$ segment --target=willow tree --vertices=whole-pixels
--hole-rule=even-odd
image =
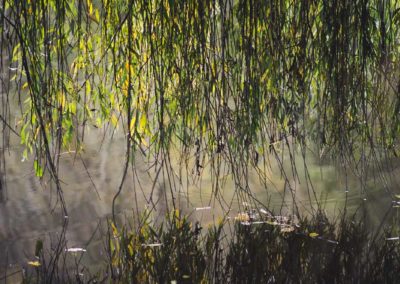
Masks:
[[[252,167],[261,175],[271,157],[280,161],[279,153],[285,148],[291,160],[297,153],[305,157],[308,147],[327,157],[333,157],[344,166],[356,170],[365,182],[365,172],[369,164],[381,161],[384,156],[397,156],[400,128],[400,2],[393,0],[355,0],[349,1],[303,0],[299,1],[209,0],[202,1],[152,0],[123,1],[119,0],[38,0],[17,1],[5,0],[1,4],[1,38],[3,85],[1,118],[4,132],[19,136],[25,148],[23,156],[32,160],[37,175],[50,174],[56,184],[59,197],[63,204],[62,186],[58,178],[59,153],[63,149],[80,151],[87,127],[118,127],[126,136],[125,172],[116,192],[115,201],[122,188],[127,170],[135,155],[143,155],[156,164],[157,171],[165,171],[169,177],[172,170],[171,153],[179,153],[179,167],[200,175],[207,164],[214,178],[214,188],[216,195],[223,175],[232,173],[238,192],[249,192],[248,173]],[[9,100],[18,100],[21,112],[16,127],[10,122]]]

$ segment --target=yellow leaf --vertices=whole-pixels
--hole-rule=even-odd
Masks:
[[[136,126],[136,117],[134,116],[131,121],[130,126],[130,130],[131,134],[135,132],[134,131]]]
[[[98,25],[99,23],[100,18],[99,11],[97,8],[95,11],[95,20]]]
[[[38,267],[42,264],[38,261],[29,261],[28,264],[29,265],[36,267]]]
[[[319,237],[319,234],[315,232],[311,232],[313,233],[309,233],[309,236],[313,238],[317,237],[318,235]]]
[[[87,2],[88,10],[89,14],[93,14],[93,5],[91,0],[87,0]]]
[[[64,108],[66,102],[66,98],[63,92],[58,92],[58,102],[61,107]]]
[[[116,127],[118,123],[118,119],[116,115],[114,114],[112,114],[111,118],[111,122],[114,127]]]
[[[91,93],[91,86],[90,81],[86,81],[86,93],[89,94]]]
[[[147,118],[145,114],[144,113],[141,117],[139,125],[139,129],[140,133],[144,133],[145,130],[147,125]]]
[[[142,62],[147,62],[148,58],[148,56],[147,52],[142,52]]]
[[[111,225],[114,237],[118,237],[119,235],[119,234],[118,230],[113,222],[111,222]]]
[[[96,23],[97,24],[99,24],[99,20],[98,18],[99,14],[97,10],[95,10],[95,14],[91,13],[87,13],[87,15],[89,18],[90,19]]]
[[[134,249],[132,244],[130,242],[128,245],[128,249],[130,256],[133,256],[134,254]]]
[[[68,107],[70,112],[73,114],[76,114],[76,103],[74,102],[70,103],[69,103]]]

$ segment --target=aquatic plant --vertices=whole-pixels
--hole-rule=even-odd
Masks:
[[[131,229],[125,228],[117,229],[110,219],[108,224],[109,232],[106,243],[108,257],[101,260],[104,265],[102,271],[94,272],[87,269],[82,265],[68,269],[64,266],[60,266],[55,279],[59,283],[95,283],[102,281],[117,283],[201,283],[292,283],[307,282],[330,283],[395,283],[399,281],[400,253],[398,235],[399,231],[396,221],[391,226],[375,235],[368,230],[364,223],[354,216],[343,216],[335,221],[326,217],[323,212],[311,218],[300,219],[292,232],[286,232],[282,224],[258,221],[246,223],[228,220],[212,225],[206,231],[192,224],[187,217],[183,216],[176,210],[167,215],[163,222],[157,225],[147,219],[137,228]],[[34,270],[25,279],[27,283],[46,282],[49,272],[34,263],[28,263]],[[42,256],[38,262],[44,261]]]

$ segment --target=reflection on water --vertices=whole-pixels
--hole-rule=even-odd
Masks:
[[[69,215],[69,224],[66,236],[69,247],[86,247],[85,261],[95,263],[104,254],[101,222],[105,223],[106,218],[110,217],[112,200],[117,190],[122,175],[125,150],[124,138],[117,135],[100,143],[102,136],[101,130],[91,129],[86,139],[85,151],[80,155],[73,153],[64,153],[61,157],[60,174]],[[34,175],[31,161],[21,162],[22,149],[18,146],[18,142],[15,138],[7,154],[7,201],[0,204],[0,253],[7,256],[0,258],[0,265],[4,267],[5,263],[26,262],[33,254],[36,240],[41,239],[48,243],[56,242],[61,228],[62,217],[55,192],[48,180],[44,179],[40,182]],[[222,217],[229,207],[229,216],[234,217],[240,210],[242,199],[239,199],[232,180],[228,179],[220,194],[220,200],[213,199],[211,177],[205,174],[197,183],[171,190],[167,183],[162,181],[162,175],[155,184],[152,179],[156,176],[153,168],[148,168],[147,164],[138,158],[130,171],[121,195],[117,201],[116,211],[121,216],[137,216],[137,209],[151,208],[153,204],[157,204],[152,216],[156,219],[168,212],[168,200],[174,195],[176,205],[194,220],[198,220],[204,226]],[[339,172],[331,165],[318,165],[310,160],[308,166],[310,178],[317,197],[323,203],[323,207],[331,214],[337,214],[343,210],[346,203],[350,211],[365,207],[370,219],[377,223],[392,205],[391,195],[376,181],[370,178],[367,191],[362,194],[358,179],[350,174],[346,185]],[[270,209],[283,214],[291,213],[294,193],[300,211],[307,213],[315,202],[309,199],[315,195],[302,176],[301,166],[302,162],[300,157],[298,163],[300,181],[290,180],[290,187],[286,184],[277,167],[268,173],[270,181],[267,187],[261,185],[255,173],[251,175],[249,185],[253,195]],[[390,174],[389,186],[394,193],[398,192],[395,171]]]

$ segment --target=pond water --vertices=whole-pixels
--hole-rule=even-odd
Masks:
[[[99,260],[104,256],[104,230],[107,219],[111,217],[111,205],[121,180],[125,155],[125,140],[120,131],[105,133],[103,129],[90,128],[86,131],[84,150],[79,154],[72,152],[64,152],[60,158],[60,177],[68,212],[68,225],[66,236],[68,247],[81,247],[87,249],[83,261],[103,267]],[[47,177],[39,180],[34,173],[32,160],[22,161],[23,150],[18,137],[11,133],[9,139],[10,143],[1,151],[5,156],[5,171],[1,172],[6,182],[6,186],[0,193],[0,272],[17,270],[33,258],[36,240],[42,239],[48,247],[57,242],[63,223],[63,217],[54,187]],[[172,194],[176,206],[194,221],[199,221],[204,227],[225,216],[234,217],[243,210],[244,195],[236,189],[231,176],[227,176],[224,186],[219,190],[217,199],[212,187],[212,177],[208,172],[209,168],[205,167],[201,177],[191,173],[193,169],[189,169],[182,186],[172,188],[165,177],[161,174],[157,176],[156,170],[143,160],[140,155],[136,155],[134,166],[130,168],[121,194],[116,203],[116,211],[121,220],[134,220],[145,208],[152,209],[151,219],[161,220],[171,208]],[[350,213],[364,208],[371,225],[376,226],[388,212],[397,213],[397,209],[393,210],[393,195],[399,194],[400,172],[399,160],[394,161],[395,166],[390,170],[372,170],[368,177],[365,191],[361,190],[360,181],[350,170],[345,179],[344,170],[328,163],[321,164],[318,159],[310,154],[306,161],[311,181],[317,198],[330,216],[338,215],[346,208]],[[306,214],[316,207],[315,199],[310,201],[309,188],[306,182],[302,157],[298,157],[296,161],[299,171],[299,180],[292,179],[289,160],[284,158],[284,166],[289,177],[286,183],[276,163],[272,162],[271,170],[265,173],[269,181],[266,185],[261,184],[256,173],[250,173],[249,186],[252,195],[264,205],[278,214],[291,214],[293,207],[293,193],[295,193],[296,203],[300,211]],[[16,98],[10,98],[11,109],[16,103]],[[6,133],[0,131],[0,142]],[[0,88],[1,99],[6,97]],[[2,74],[3,79],[10,75]]]
[[[84,258],[84,262],[102,264],[98,261],[104,255],[104,228],[107,218],[111,217],[111,205],[122,176],[125,151],[125,142],[120,132],[116,132],[112,138],[102,130],[93,128],[87,132],[84,151],[80,155],[65,152],[61,155],[60,176],[67,206],[69,223],[66,236],[69,247],[83,247],[87,249]],[[21,162],[22,150],[17,137],[11,137],[11,143],[6,152],[6,172],[7,190],[3,194],[4,200],[0,205],[0,256],[0,265],[25,263],[33,257],[36,240],[41,239],[50,244],[56,242],[62,226],[62,215],[54,189],[46,178],[40,180],[35,177],[31,160]],[[233,217],[243,210],[242,201],[235,192],[234,184],[229,176],[220,193],[220,203],[213,196],[211,177],[205,170],[201,178],[172,190],[159,174],[157,182],[153,182],[156,172],[138,157],[134,165],[135,172],[130,170],[121,194],[117,201],[116,211],[120,217],[138,216],[138,211],[155,206],[151,217],[156,220],[162,218],[168,210],[172,194],[174,195],[176,205],[193,220],[200,221],[203,227],[224,216],[229,203],[228,216]],[[343,211],[345,204],[351,213],[364,208],[372,224],[377,224],[392,207],[392,197],[399,192],[399,169],[384,173],[388,186],[384,187],[378,173],[371,173],[365,193],[360,190],[360,181],[353,175],[348,173],[347,188],[342,174],[333,166],[328,164],[320,165],[310,158],[307,163],[311,180],[318,197],[329,215],[336,215]],[[290,214],[292,207],[292,196],[289,190],[284,191],[285,183],[277,167],[273,167],[268,174],[270,181],[267,187],[260,184],[256,174],[251,174],[249,184],[253,195],[270,209],[283,214]],[[297,204],[301,212],[308,213],[316,203],[309,200],[307,187],[303,177],[298,181],[291,180],[291,187],[295,190]],[[301,177],[302,159],[298,157],[299,176]],[[282,208],[283,197],[285,203]],[[204,210],[195,210],[203,207]]]

